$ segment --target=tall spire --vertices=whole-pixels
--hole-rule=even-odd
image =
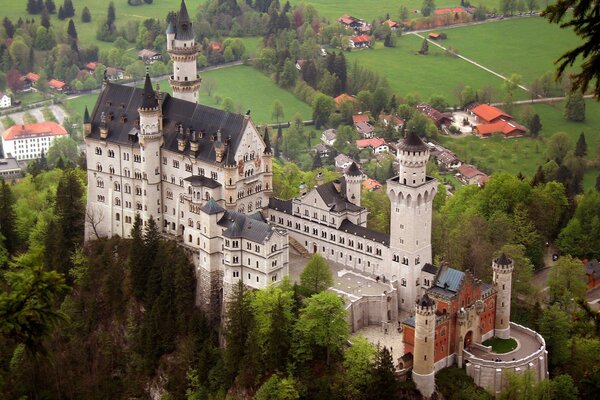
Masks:
[[[417,152],[420,151],[424,151],[429,150],[427,146],[417,134],[414,130],[409,130],[399,147],[401,150]]]
[[[86,104],[85,108],[83,120],[84,123],[90,123],[90,117],[88,109]]]
[[[265,127],[264,135],[263,140],[264,140],[265,146],[264,154],[271,154],[272,152],[271,146],[270,143],[270,139],[268,129],[269,128]]]
[[[190,40],[194,39],[194,33],[192,27],[192,23],[190,20],[188,12],[184,0],[182,0],[180,10],[177,19],[176,32],[176,36],[175,36],[177,40]]]
[[[184,0],[182,0],[181,3],[180,10],[178,16],[178,22],[181,23],[186,22],[190,22],[189,19],[189,17],[186,5]]]
[[[141,107],[144,108],[149,109],[158,107],[158,101],[155,93],[148,73],[147,72],[145,79],[144,87],[143,92],[143,98]]]

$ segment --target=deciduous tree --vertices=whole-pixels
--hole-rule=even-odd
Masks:
[[[565,106],[564,115],[565,119],[570,121],[581,122],[585,120],[585,101],[582,95],[577,92],[573,92],[568,95],[566,99]]]
[[[327,262],[319,253],[314,253],[304,269],[300,276],[301,285],[311,294],[315,293],[319,293],[327,289],[333,284],[333,280],[330,268]]]

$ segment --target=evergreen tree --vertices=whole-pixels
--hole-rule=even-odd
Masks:
[[[537,137],[539,133],[542,129],[542,126],[539,115],[537,113],[532,116],[529,126],[531,137]]]
[[[85,6],[82,11],[81,17],[81,21],[85,23],[87,23],[91,22],[91,15],[89,10],[87,6]]]
[[[83,201],[84,192],[76,170],[70,169],[65,171],[58,184],[56,197],[55,214],[63,230],[68,248],[73,251],[83,243],[85,207]]]
[[[69,21],[67,32],[67,33],[69,37],[72,41],[77,41],[78,37],[74,22],[73,21],[71,18]]]
[[[595,187],[596,191],[600,192],[600,176],[599,174],[596,178]]]
[[[147,270],[147,278],[145,296],[146,304],[150,305],[157,299],[160,293],[161,280],[162,276],[162,265],[156,256],[158,252],[160,244],[160,233],[153,217],[151,216],[148,221],[144,233],[144,262],[143,264]]]
[[[395,112],[398,106],[398,101],[395,94],[392,94],[391,98],[390,99],[388,107],[386,111],[393,113]]]
[[[64,0],[63,7],[64,14],[64,18],[69,18],[74,16],[75,14],[75,10],[72,3],[72,0]]]
[[[63,6],[60,6],[58,12],[57,16],[59,20],[64,20],[66,18]]]
[[[18,242],[18,238],[15,230],[16,218],[14,207],[15,200],[11,190],[4,180],[0,180],[0,237],[4,237],[4,246],[10,255],[17,249]]]
[[[116,19],[116,15],[114,3],[111,1],[109,4],[107,14],[107,18],[106,23],[109,27],[114,25],[114,23]]]
[[[568,95],[566,100],[564,114],[565,119],[570,120],[568,121],[583,122],[585,119],[585,102],[583,97],[580,93],[576,92]]]
[[[587,155],[587,146],[584,133],[582,131],[576,144],[575,155],[577,157],[583,157]]]
[[[313,158],[313,162],[312,166],[313,170],[323,167],[321,157],[318,151],[317,151],[314,156]]]
[[[56,6],[54,2],[54,0],[46,0],[45,3],[45,7],[46,11],[50,14],[52,14],[56,13]]]
[[[233,292],[227,311],[227,318],[225,334],[227,345],[225,351],[225,362],[226,368],[231,380],[237,375],[240,369],[242,361],[246,353],[246,346],[250,332],[254,324],[254,316],[251,305],[250,296],[240,279]]]
[[[142,232],[142,222],[139,214],[136,214],[131,232],[131,249],[129,253],[128,264],[133,292],[138,299],[143,299],[146,289],[146,285],[147,277],[144,269],[145,253],[145,249]]]
[[[13,38],[14,34],[16,30],[12,22],[8,17],[4,17],[3,22],[3,26],[5,30],[8,39],[9,38]]]
[[[38,14],[41,10],[38,9],[38,5],[37,0],[28,0],[27,4],[26,9],[29,14]]]
[[[428,45],[428,41],[425,37],[422,43],[421,50],[420,48],[419,54],[423,55],[427,55],[428,53],[429,46]]]
[[[543,171],[541,166],[538,166],[538,167],[534,176],[531,182],[531,186],[533,187],[544,184],[545,183],[545,179]]]
[[[373,366],[371,375],[372,377],[367,394],[367,398],[372,400],[381,399],[389,399],[396,398],[396,393],[398,389],[398,383],[395,377],[395,369],[393,360],[390,351],[384,346],[378,350]]]
[[[42,13],[40,25],[47,29],[49,29],[51,24],[48,12],[45,9]]]
[[[344,54],[341,52],[335,57],[333,65],[334,73],[339,79],[341,84],[341,88],[340,92],[346,92],[347,88],[347,67],[345,58]]]
[[[29,71],[33,71],[35,68],[35,54],[33,46],[29,48],[28,62],[27,67]]]
[[[421,12],[424,17],[427,17],[431,15],[435,9],[435,7],[434,0],[424,0],[422,5]]]

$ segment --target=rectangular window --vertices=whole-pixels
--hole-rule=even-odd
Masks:
[[[239,271],[233,271],[233,276],[234,278],[238,278],[239,276]]]

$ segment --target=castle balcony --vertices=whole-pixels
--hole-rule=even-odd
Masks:
[[[196,44],[192,45],[194,46],[186,47],[172,47],[168,52],[173,55],[193,55],[198,53],[198,49]]]

